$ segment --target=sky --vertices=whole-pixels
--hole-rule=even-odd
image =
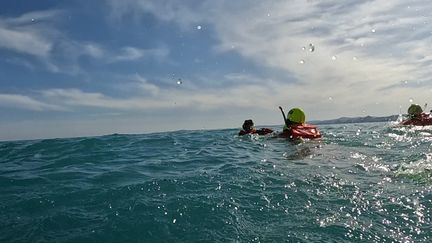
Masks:
[[[80,0],[69,1],[63,0],[10,0],[0,2],[0,140],[7,140],[88,136],[118,133],[138,134],[154,132],[196,129],[240,128],[245,119],[253,119],[256,125],[282,125],[283,121],[278,106],[282,106],[287,111],[294,106],[305,110],[307,120],[320,120],[368,115],[383,116],[404,113],[411,103],[423,104],[430,102],[432,91],[432,3],[428,0],[344,0],[217,0],[100,0],[96,1]]]

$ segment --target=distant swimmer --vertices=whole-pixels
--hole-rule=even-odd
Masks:
[[[313,139],[317,138],[321,138],[321,134],[317,127],[313,125],[307,124],[305,122],[305,114],[302,109],[298,108],[292,108],[288,113],[288,117],[286,117],[282,107],[278,106],[283,116],[285,125],[283,129],[283,132],[278,135],[278,137],[288,138],[292,139],[303,138]]]
[[[243,130],[240,131],[238,135],[255,134],[261,135],[265,135],[273,132],[273,130],[269,128],[266,128],[256,129],[252,120],[250,118],[249,120],[245,120],[242,126]]]
[[[407,119],[404,120],[399,124],[402,125],[425,126],[427,126],[432,125],[432,118],[430,114],[431,113],[424,113],[423,110],[420,105],[416,104],[411,104],[407,111],[408,115]],[[427,105],[425,103],[425,109]]]

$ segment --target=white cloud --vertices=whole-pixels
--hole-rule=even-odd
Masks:
[[[63,14],[63,11],[57,10],[48,10],[46,11],[38,11],[26,13],[17,17],[0,17],[0,48],[7,49],[23,54],[31,55],[43,59],[48,58],[53,47],[54,43],[52,38],[57,36],[58,32],[52,27],[53,22]]]
[[[169,106],[168,101],[158,100],[154,99],[151,97],[147,98],[145,97],[119,98],[115,98],[107,96],[101,93],[93,92],[84,92],[78,89],[49,89],[51,90],[42,91],[43,96],[48,99],[52,102],[59,103],[65,106],[78,107],[88,107],[125,110],[150,109],[155,108],[161,108]]]
[[[0,94],[0,106],[6,107],[10,107],[28,110],[39,111],[46,111],[51,110],[60,111],[64,111],[65,109],[60,106],[56,105],[49,104],[42,102],[30,97],[16,94]]]
[[[431,39],[428,15],[432,7],[427,1],[411,1],[409,5],[400,0],[346,1],[305,1],[301,0],[283,1],[198,1],[150,1],[126,0],[122,1],[108,1],[113,8],[112,14],[120,19],[131,14],[137,18],[151,13],[162,21],[172,22],[183,29],[196,30],[195,25],[210,26],[206,30],[216,31],[210,35],[218,41],[213,49],[217,52],[235,52],[268,72],[277,71],[279,78],[256,77],[249,73],[220,73],[216,68],[210,77],[189,76],[190,82],[163,88],[139,75],[128,77],[133,83],[136,92],[132,97],[122,98],[112,96],[99,92],[88,92],[78,89],[52,89],[43,91],[41,97],[35,98],[18,95],[2,95],[3,105],[34,110],[50,110],[65,107],[72,110],[78,107],[100,108],[126,111],[181,108],[198,110],[256,108],[262,110],[274,110],[278,105],[303,107],[312,119],[356,115],[366,110],[369,114],[378,115],[398,112],[400,105],[408,104],[410,98],[419,103],[427,102],[432,92],[431,75],[432,60],[429,53]],[[102,64],[143,60],[166,60],[170,51],[165,47],[147,49],[128,45],[112,48],[90,41],[72,40],[55,22],[62,13],[58,11],[29,13],[16,17],[0,19],[0,48],[35,57],[53,72],[80,72],[80,67],[78,63],[83,56]],[[32,59],[21,62],[17,59],[9,59],[32,68]],[[315,47],[313,52],[307,50],[310,43]]]
[[[149,94],[153,96],[156,96],[160,94],[160,88],[157,86],[148,82],[145,78],[138,74],[137,74],[132,77],[132,80],[135,80],[139,82],[138,87],[139,88],[145,93],[143,94]]]
[[[301,0],[285,1],[250,1],[246,2],[228,1],[204,1],[192,6],[191,2],[165,1],[154,2],[150,1],[129,0],[129,1],[109,1],[113,6],[120,7],[114,11],[116,16],[124,16],[132,11],[135,15],[152,13],[163,21],[170,21],[182,27],[196,23],[211,24],[216,33],[219,43],[215,50],[230,52],[234,51],[260,66],[284,71],[296,80],[274,80],[270,88],[264,79],[261,83],[263,88],[254,90],[256,95],[271,96],[258,101],[258,106],[276,104],[282,102],[299,105],[324,118],[336,117],[342,115],[357,115],[366,110],[370,115],[391,114],[398,110],[400,105],[407,105],[411,96],[420,103],[429,99],[431,94],[432,63],[428,55],[431,38],[429,25],[432,6],[427,0],[418,0],[407,3],[401,0],[395,1],[380,0],[366,1],[305,1]],[[221,93],[223,99],[231,100],[234,93],[247,100],[248,96],[235,88]],[[404,80],[423,83],[418,87],[397,86]],[[210,105],[224,105],[212,98],[211,93],[204,102]],[[315,45],[314,53],[306,50],[310,42]],[[275,93],[270,94],[266,92],[267,88]],[[240,104],[242,99],[236,99]]]
[[[4,26],[0,25],[0,48],[9,49],[20,53],[27,54],[39,57],[44,58],[48,57],[52,47],[52,43],[40,34],[32,31],[24,30],[20,30],[10,29]]]
[[[165,59],[168,55],[169,53],[168,49],[164,48],[148,49],[144,49],[132,47],[123,47],[118,51],[114,53],[107,54],[110,58],[110,62],[134,61],[136,60],[143,59],[147,59],[152,58],[156,60],[161,60]]]
[[[113,109],[126,111],[137,110],[150,110],[161,109],[184,108],[195,110],[206,110],[217,109],[223,107],[237,108],[246,107],[257,107],[257,101],[262,101],[258,103],[261,108],[271,109],[274,108],[270,103],[265,101],[272,91],[270,87],[266,88],[256,84],[247,85],[246,87],[239,86],[230,90],[211,89],[196,91],[181,87],[177,88],[166,88],[162,90],[155,85],[148,83],[144,78],[137,76],[140,82],[137,87],[141,89],[142,93],[132,97],[122,98],[116,98],[97,92],[87,92],[77,89],[53,89],[41,91],[44,99],[54,104],[58,104],[71,109],[74,107],[87,107]]]
[[[202,20],[202,14],[208,12],[196,12],[191,8],[187,1],[178,2],[174,1],[152,1],[130,0],[116,1],[118,0],[107,0],[112,10],[111,15],[116,19],[120,19],[131,16],[137,19],[141,18],[143,12],[146,13],[151,13],[155,14],[158,18],[164,21],[173,21],[177,23],[180,27],[188,29],[192,23],[196,23],[197,21]],[[198,7],[203,5],[207,2],[194,2],[195,9],[198,9]]]
[[[48,11],[38,11],[26,13],[19,16],[6,18],[0,16],[0,49],[8,50],[17,53],[13,60],[23,59],[22,54],[29,55],[35,59],[28,58],[24,61],[15,61],[16,64],[22,64],[28,68],[32,62],[43,64],[45,68],[52,72],[62,72],[72,74],[83,72],[83,68],[80,66],[79,61],[81,57],[89,57],[102,64],[118,62],[135,61],[145,59],[151,59],[162,61],[166,59],[169,53],[168,49],[163,47],[144,49],[131,46],[119,47],[108,47],[95,42],[78,40],[71,39],[65,29],[61,28],[62,17],[68,12],[59,10],[52,10]]]
[[[9,63],[17,65],[26,67],[27,69],[34,70],[36,69],[34,65],[30,62],[25,59],[22,59],[17,57],[14,57],[10,58],[4,60],[8,63]]]
[[[46,10],[44,11],[36,11],[25,13],[17,17],[13,17],[3,18],[2,22],[3,21],[8,24],[15,26],[21,26],[29,24],[35,24],[45,22],[51,23],[54,18],[60,17],[64,15],[64,11],[60,10]]]
[[[75,51],[80,49],[83,51],[79,52],[78,56],[83,56],[85,55],[98,59],[104,58],[106,55],[106,50],[105,50],[100,46],[96,44],[91,44],[77,43],[76,45],[76,49]]]
[[[125,61],[136,60],[142,58],[145,54],[145,50],[143,50],[136,48],[130,47],[126,47],[122,49],[122,53],[117,56],[113,58],[113,61]]]

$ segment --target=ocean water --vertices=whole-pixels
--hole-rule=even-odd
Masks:
[[[431,242],[432,182],[432,128],[398,128],[388,123],[366,123],[361,124],[327,125],[319,126],[324,137],[321,141],[307,141],[296,143],[267,136],[251,136],[237,137],[237,129],[196,131],[183,131],[137,135],[110,135],[97,137],[0,142],[0,242],[361,242]]]

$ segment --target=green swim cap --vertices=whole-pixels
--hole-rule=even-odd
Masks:
[[[292,122],[299,123],[305,123],[305,113],[299,108],[293,108],[288,112],[288,116],[287,119]]]
[[[411,105],[408,109],[408,114],[411,116],[413,116],[421,114],[423,111],[420,105],[416,104],[411,104]]]

